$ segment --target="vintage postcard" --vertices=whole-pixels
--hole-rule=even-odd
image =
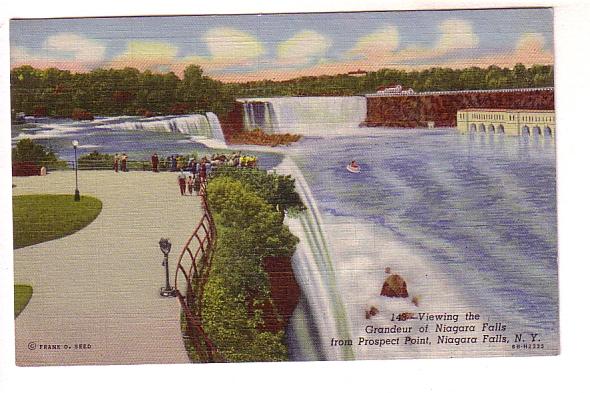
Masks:
[[[12,147],[16,361],[19,366],[169,363],[248,362],[558,355],[559,337],[556,185],[553,17],[551,8],[469,10],[37,19],[13,19],[10,24]]]

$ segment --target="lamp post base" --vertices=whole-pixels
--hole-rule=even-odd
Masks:
[[[169,288],[161,287],[160,291],[160,295],[163,297],[175,297],[177,296],[177,292],[175,289]]]
[[[78,189],[75,190],[74,201],[80,201],[80,193]]]

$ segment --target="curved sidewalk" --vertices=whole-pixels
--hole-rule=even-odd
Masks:
[[[180,306],[177,299],[160,297],[159,290],[164,284],[164,269],[161,265],[163,256],[157,243],[161,237],[169,237],[172,243],[170,258],[171,282],[178,255],[194,228],[200,209],[197,197],[181,197],[176,182],[176,174],[143,172],[115,173],[108,171],[80,171],[79,178],[81,194],[98,197],[103,203],[102,211],[95,221],[80,231],[67,237],[15,250],[15,282],[33,285],[33,295],[29,304],[16,320],[16,356],[18,365],[72,365],[95,364],[180,363],[189,362],[180,332]],[[13,195],[44,193],[55,194],[73,194],[74,174],[70,171],[59,171],[44,177],[13,178]],[[76,344],[86,344],[89,349],[75,349]],[[43,345],[60,346],[55,349],[44,349]]]

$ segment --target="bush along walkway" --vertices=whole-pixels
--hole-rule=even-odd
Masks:
[[[224,362],[223,358],[203,328],[202,319],[203,297],[204,287],[208,280],[216,238],[216,228],[207,202],[206,189],[206,183],[201,182],[199,193],[203,213],[201,218],[180,254],[175,275],[175,287],[182,309],[182,329],[185,334],[185,346],[192,361],[200,362]],[[185,289],[184,294],[181,288]]]
[[[263,263],[275,257],[290,258],[294,253],[298,240],[283,223],[285,209],[304,209],[294,189],[294,181],[288,177],[272,174],[256,169],[225,168],[215,172],[207,187],[206,201],[214,226],[215,239],[210,252],[202,265],[194,264],[193,270],[204,271],[204,275],[192,281],[195,294],[193,309],[195,317],[215,348],[213,356],[205,357],[198,345],[187,345],[189,356],[194,362],[209,361],[243,362],[248,361],[276,361],[289,360],[284,338],[284,324],[283,318],[271,296],[271,284]],[[185,318],[187,327],[189,321]]]

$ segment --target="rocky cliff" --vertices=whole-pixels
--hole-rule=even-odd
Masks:
[[[471,108],[550,110],[554,109],[554,89],[537,89],[535,90],[523,90],[451,92],[447,93],[434,93],[430,95],[369,96],[367,98],[367,115],[365,125],[375,127],[379,126],[408,128],[427,127],[429,122],[433,122],[435,127],[456,127],[456,114],[458,110]]]

